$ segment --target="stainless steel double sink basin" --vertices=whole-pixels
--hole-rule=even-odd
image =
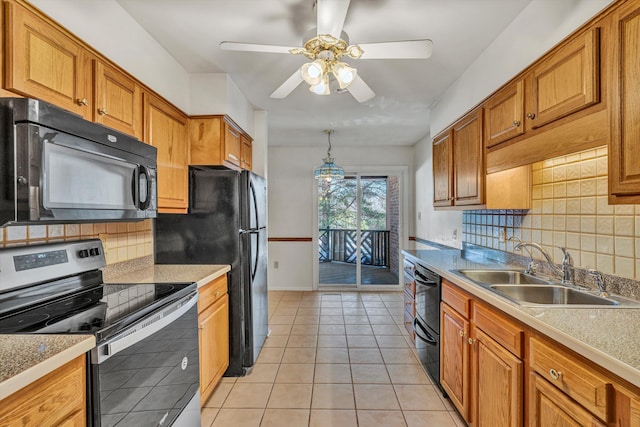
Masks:
[[[473,281],[478,284],[523,306],[570,306],[574,308],[583,307],[596,307],[600,308],[609,307],[640,307],[640,302],[616,296],[603,297],[585,290],[581,290],[569,287],[538,276],[534,276],[517,270],[497,270],[463,269],[454,272]]]

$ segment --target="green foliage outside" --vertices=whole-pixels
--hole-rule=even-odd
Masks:
[[[319,229],[357,229],[357,179],[353,177],[345,177],[345,179],[332,181],[319,180],[318,184],[319,198]],[[387,226],[386,209],[387,177],[364,177],[360,179],[362,195],[361,208],[361,230],[386,230]]]

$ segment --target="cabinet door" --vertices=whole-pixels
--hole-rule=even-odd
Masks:
[[[480,427],[519,427],[523,425],[523,362],[479,329],[475,329],[474,358],[474,364],[476,376],[474,395],[474,408],[477,415],[475,426]]]
[[[476,205],[484,203],[484,169],[482,131],[482,109],[478,109],[464,117],[453,126],[452,135],[453,146],[454,200],[454,205]]]
[[[241,163],[242,169],[248,170],[252,170],[252,140],[245,135],[241,135]]]
[[[64,33],[15,2],[4,2],[6,12],[6,22],[5,35],[7,48],[5,52],[5,89],[17,92],[25,96],[41,99],[73,112],[91,120],[92,90],[91,65],[89,55],[83,48]]]
[[[599,61],[600,45],[599,28],[594,28],[576,37],[533,69],[532,73],[527,78],[530,88],[527,93],[527,100],[526,119],[527,129],[534,129],[599,102],[600,88],[600,80]]]
[[[469,322],[443,302],[441,316],[441,363],[440,379],[442,387],[447,391],[451,400],[466,421],[470,421],[469,350],[470,346],[468,342],[469,336]]]
[[[63,366],[30,384],[3,400],[0,406],[0,426],[76,426],[83,425],[86,420],[86,385],[85,356],[82,355]]]
[[[188,152],[186,118],[182,113],[164,101],[150,94],[144,93],[144,116],[145,120],[144,141],[158,148],[157,162],[158,166],[157,176],[158,186],[158,206],[160,212],[169,212],[182,213],[186,212],[188,205]]]
[[[95,108],[94,121],[138,138],[142,138],[142,100],[140,87],[135,81],[116,69],[96,59],[94,63],[95,85]]]
[[[638,150],[638,141],[640,141],[640,94],[640,63],[638,59],[640,55],[640,8],[638,2],[631,2],[614,15],[615,43],[615,62],[613,75],[618,76],[613,82],[613,111],[612,134],[609,149],[609,179],[610,203],[640,203],[640,150]],[[627,196],[636,196],[631,198]]]
[[[507,86],[491,97],[484,105],[485,110],[484,127],[484,139],[485,147],[491,147],[519,135],[524,134],[524,84],[521,79]]]
[[[205,402],[208,398],[215,387],[218,381],[228,367],[229,359],[229,317],[228,296],[226,293],[199,315],[199,337],[200,359],[200,380],[201,402]]]
[[[224,160],[236,166],[240,166],[241,148],[241,141],[240,132],[230,125],[225,122],[224,126],[225,132],[224,155]]]
[[[433,151],[432,155],[434,188],[434,206],[451,206],[453,203],[452,186],[453,170],[453,162],[451,142],[451,132],[448,131],[435,137],[433,141]]]
[[[550,426],[559,427],[605,427],[605,424],[598,419],[578,404],[537,374],[531,372],[530,379],[529,402],[529,427],[546,427]]]

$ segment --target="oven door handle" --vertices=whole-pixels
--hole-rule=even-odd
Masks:
[[[98,351],[98,363],[101,363],[121,351],[159,331],[171,323],[179,318],[195,305],[198,299],[198,293],[195,292],[161,309],[159,313],[153,314],[143,319],[137,324],[126,330],[121,334],[109,342],[101,346],[105,350],[102,352]],[[131,329],[136,330],[131,333]]]
[[[420,270],[416,269],[415,272],[416,280],[419,280],[426,284],[431,286],[433,285],[437,285],[437,282],[433,280],[433,278],[427,276],[421,273]]]
[[[425,286],[433,287],[438,286],[438,283],[433,281],[425,281],[420,279],[416,277],[414,280],[417,282],[415,283]]]
[[[413,322],[413,329],[417,337],[423,341],[431,345],[437,345],[437,342],[422,325],[420,325],[417,318],[415,318]],[[420,329],[427,336],[422,336],[418,329]]]

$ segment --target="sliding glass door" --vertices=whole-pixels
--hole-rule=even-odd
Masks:
[[[360,287],[399,284],[397,267],[398,260],[399,196],[398,176],[361,175],[356,173],[345,175],[345,179],[330,181],[318,181],[317,193],[318,197],[318,270],[320,287]]]

